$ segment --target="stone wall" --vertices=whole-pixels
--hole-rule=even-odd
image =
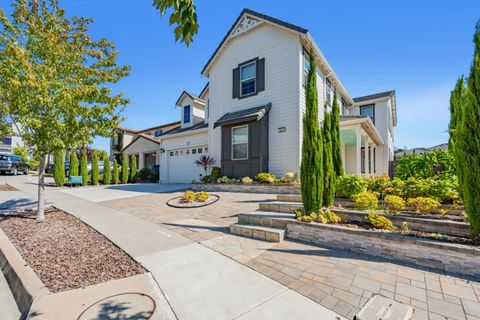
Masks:
[[[300,186],[292,185],[261,184],[222,184],[214,183],[202,184],[198,183],[196,184],[192,184],[192,190],[196,192],[200,191],[213,192],[232,192],[251,193],[274,194],[300,194]]]
[[[287,238],[338,248],[399,261],[405,262],[446,272],[446,273],[468,275],[480,281],[480,248],[470,246],[454,244],[415,238],[400,235],[364,230],[353,229],[341,226],[312,223],[308,224],[296,221],[287,223]]]

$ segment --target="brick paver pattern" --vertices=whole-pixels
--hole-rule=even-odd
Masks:
[[[352,319],[373,294],[379,294],[413,306],[415,310],[413,319],[431,319],[480,320],[480,283],[406,265],[399,263],[337,249],[331,249],[287,240],[279,244],[272,243],[234,236],[228,233],[228,226],[237,221],[236,214],[255,211],[258,207],[258,202],[274,199],[274,195],[229,193],[217,193],[222,198],[217,203],[203,208],[181,209],[168,207],[165,201],[181,193],[169,194],[156,194],[109,201],[103,204],[132,214],[167,228],[234,259],[302,294],[345,317]]]

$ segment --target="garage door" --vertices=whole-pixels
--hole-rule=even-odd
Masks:
[[[197,166],[194,162],[199,159],[200,156],[208,153],[208,150],[206,146],[197,146],[199,147],[194,147],[178,149],[173,149],[168,151],[168,181],[171,183],[189,183],[194,179],[198,181],[200,180],[200,174],[204,175],[204,172],[202,168]]]

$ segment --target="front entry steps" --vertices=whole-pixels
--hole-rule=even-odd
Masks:
[[[259,209],[262,211],[267,211],[285,213],[291,213],[296,210],[301,208],[302,210],[303,206],[301,202],[292,202],[276,201],[272,201],[270,202],[265,202],[259,203]]]
[[[256,212],[241,214],[238,215],[238,223],[230,225],[230,232],[237,235],[272,242],[279,242],[283,241],[287,222],[295,218],[295,214],[286,213],[268,212],[256,211]]]
[[[280,242],[284,240],[285,234],[285,230],[276,229],[272,228],[265,227],[246,224],[241,223],[237,223],[230,226],[230,233],[250,238],[272,242]]]

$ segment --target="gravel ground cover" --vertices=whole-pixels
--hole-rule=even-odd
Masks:
[[[13,187],[8,184],[0,184],[0,191],[17,191],[19,190]]]
[[[146,271],[128,255],[101,234],[78,219],[65,212],[54,207],[49,207],[45,212],[46,218],[44,223],[37,223],[35,219],[35,212],[31,212],[0,217],[0,227],[5,233],[26,261],[39,277],[50,291],[55,292],[79,288],[99,283],[145,273]]]

